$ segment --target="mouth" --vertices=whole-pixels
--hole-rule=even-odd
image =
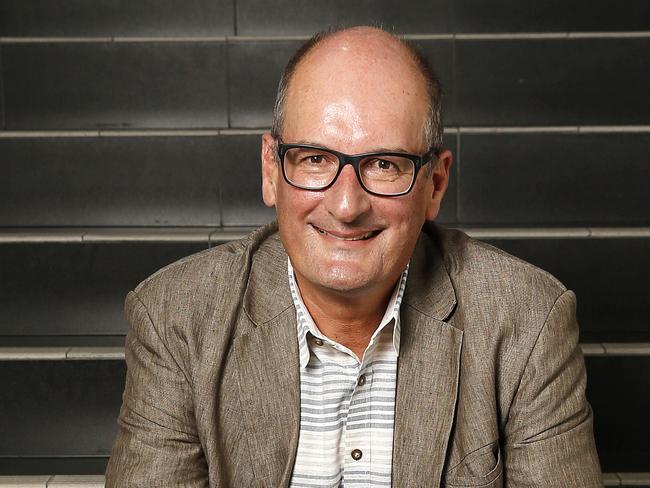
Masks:
[[[363,232],[344,232],[327,231],[323,229],[312,224],[312,227],[316,230],[321,234],[338,240],[345,241],[362,241],[370,239],[378,235],[382,230],[374,230]]]

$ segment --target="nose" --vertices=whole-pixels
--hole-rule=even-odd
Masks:
[[[324,201],[327,211],[340,222],[348,223],[352,223],[369,210],[371,205],[370,196],[361,186],[353,167],[349,164],[344,166],[334,184],[325,191]]]

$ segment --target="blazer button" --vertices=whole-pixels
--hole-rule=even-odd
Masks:
[[[323,341],[319,338],[315,338],[314,340],[314,344],[318,346],[322,346],[323,345]]]
[[[354,460],[358,460],[357,461],[361,459],[363,454],[361,450],[357,449],[355,449],[351,452],[351,456]]]

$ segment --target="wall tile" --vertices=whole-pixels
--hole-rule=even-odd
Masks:
[[[228,166],[224,168],[222,190],[223,226],[253,226],[260,225],[275,219],[275,211],[266,207],[263,202],[261,188],[261,135],[247,135],[243,136],[223,136],[222,141],[224,152],[224,160]]]
[[[594,428],[597,447],[603,471],[612,472],[647,472],[650,449],[647,439],[650,434],[650,424],[647,420],[647,413],[650,408],[650,383],[647,379],[647,373],[650,369],[650,356],[642,357],[586,357],[588,372],[587,395],[594,412]]]
[[[573,3],[570,9],[564,3],[562,7],[568,19],[569,30],[574,31],[647,31],[650,27],[650,3],[645,0],[627,0],[623,2],[615,0],[580,0],[577,4]]]
[[[572,0],[570,5],[560,0],[529,0],[525,2],[517,2],[510,0],[454,0],[452,3],[454,32],[460,33],[481,32],[565,32],[588,31],[645,31],[649,28],[650,4],[644,0],[628,0],[624,2],[618,2],[614,0]]]
[[[304,0],[298,1],[282,0],[272,3],[261,0],[237,0],[237,31],[239,35],[310,35],[329,26],[341,25],[345,26],[381,24],[385,28],[401,33],[430,33],[450,31],[450,0],[435,0],[427,2],[409,1],[398,3],[387,0],[363,0],[355,2],[347,2],[340,0],[332,0],[325,3],[312,0]]]
[[[48,0],[0,0],[0,36],[201,36],[231,35],[234,31],[234,21],[233,2],[229,0],[97,0],[90,2],[83,0],[67,0],[63,2],[52,2]]]
[[[123,314],[123,305],[126,294],[145,278],[160,268],[182,257],[207,248],[207,243],[158,243],[59,244],[0,244],[0,336],[119,335],[125,334],[127,327]]]
[[[227,116],[225,43],[208,42],[204,43],[97,43],[3,44],[3,59],[6,109],[6,126],[10,129],[78,129],[181,128],[222,127],[227,125]]]
[[[645,225],[650,224],[650,195],[646,188],[648,168],[647,148],[650,144],[650,134],[540,134],[461,134],[460,196],[459,219],[463,224],[476,225]]]
[[[0,374],[3,378],[3,396],[7,401],[0,402],[0,415],[3,419],[3,434],[0,440],[0,456],[43,456],[108,455],[117,429],[116,419],[120,407],[126,369],[124,361],[0,361]]]
[[[650,314],[650,303],[647,298],[647,271],[650,267],[650,238],[591,238],[587,239],[494,239],[489,242],[552,273],[577,294],[577,308],[582,342],[619,342],[650,341],[650,324],[647,319]]]
[[[646,96],[646,81],[650,76],[650,63],[644,54],[650,50],[650,39],[583,39],[547,40],[458,40],[456,47],[455,119],[458,124],[467,126],[552,125],[576,125],[647,124],[650,110],[650,98]]]
[[[0,161],[0,173],[5,175],[6,188],[0,195],[0,226],[220,226],[219,187],[223,172],[220,138],[210,137],[95,137],[86,138],[0,139],[0,151],[4,156]]]
[[[272,112],[278,84],[284,67],[294,53],[301,45],[303,41],[245,41],[228,44],[230,101],[230,127],[270,127],[272,119]]]
[[[444,147],[452,152],[452,164],[450,172],[450,182],[444,197],[438,217],[436,218],[436,222],[447,224],[456,223],[458,220],[457,208],[458,174],[458,168],[456,159],[457,138],[457,134],[445,134],[443,141]]]
[[[272,112],[279,80],[286,64],[298,48],[302,45],[303,41],[240,41],[229,44],[228,51],[230,71],[229,82],[230,86],[231,108],[230,122],[232,127],[254,128],[259,127],[270,127],[272,120]],[[445,92],[445,123],[450,124],[454,122],[453,96],[453,50],[452,41],[416,41],[415,43],[437,70]]]
[[[2,59],[3,55],[2,50],[2,46],[0,43],[0,129],[5,130],[5,118],[4,83],[3,64]]]

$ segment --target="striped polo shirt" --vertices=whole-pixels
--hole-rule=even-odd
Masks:
[[[372,337],[361,362],[350,349],[322,335],[303,303],[290,260],[288,266],[290,288],[297,315],[297,322],[300,364],[301,406],[300,432],[297,454],[290,486],[294,488],[336,487],[386,487],[391,485],[393,434],[397,363],[399,351],[400,331],[399,311],[408,272],[408,265],[394,290],[383,318]]]

